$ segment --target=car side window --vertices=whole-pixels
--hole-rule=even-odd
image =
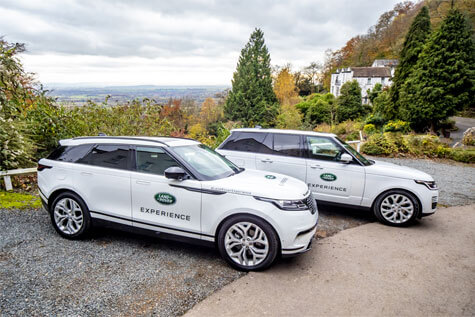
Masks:
[[[273,154],[280,155],[299,157],[301,157],[301,139],[300,135],[275,133],[273,134],[274,138],[273,143]]]
[[[268,133],[244,132],[235,132],[238,134],[234,137],[231,137],[220,149],[248,152],[259,153],[272,153],[272,139]]]
[[[84,157],[76,162],[92,165],[111,168],[122,169],[128,169],[129,157],[129,146],[125,145],[98,145]]]
[[[136,170],[139,172],[149,173],[159,175],[164,175],[164,171],[168,168],[174,166],[179,166],[175,160],[171,157],[162,149],[158,147],[157,148],[149,147],[136,147]]]
[[[306,143],[307,147],[308,157],[321,160],[337,161],[341,155],[344,151],[342,147],[333,140],[327,137],[313,136],[306,136]]]
[[[93,145],[91,144],[82,144],[84,145],[70,146],[60,146],[53,151],[46,159],[61,161],[66,162],[76,162],[81,159],[89,152]]]

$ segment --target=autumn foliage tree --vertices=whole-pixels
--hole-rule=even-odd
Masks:
[[[274,84],[274,92],[281,105],[294,103],[298,96],[298,92],[295,83],[294,77],[290,71],[289,67],[283,67],[277,75]]]

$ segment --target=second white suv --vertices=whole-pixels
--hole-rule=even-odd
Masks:
[[[389,163],[367,159],[335,135],[316,132],[251,128],[232,130],[230,136],[218,147],[217,151],[236,164],[241,167],[285,174],[305,181],[313,192],[318,202],[343,205],[359,208],[372,209],[376,217],[383,223],[396,226],[406,225],[421,217],[433,214],[436,210],[438,198],[438,189],[432,177],[422,171]]]
[[[258,270],[270,266],[278,256],[299,254],[308,250],[316,230],[318,215],[315,200],[304,182],[285,175],[239,168],[216,152],[194,140],[162,137],[82,137],[60,141],[60,146],[46,158],[39,161],[38,170],[38,185],[44,206],[50,213],[53,226],[61,236],[72,239],[82,237],[91,225],[105,221],[134,228],[145,229],[163,236],[172,236],[216,244],[223,258],[234,267],[241,270]]]

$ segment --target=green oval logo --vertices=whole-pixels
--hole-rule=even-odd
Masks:
[[[270,179],[276,179],[276,176],[272,175],[265,175],[265,178]]]
[[[172,195],[168,193],[157,193],[155,196],[155,200],[160,203],[162,204],[169,205],[173,204],[176,202],[176,198]]]
[[[325,181],[335,181],[337,178],[337,176],[333,174],[329,173],[324,173],[320,175],[320,178]]]

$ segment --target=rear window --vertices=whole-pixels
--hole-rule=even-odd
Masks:
[[[76,162],[81,159],[89,152],[92,147],[92,144],[84,144],[86,145],[68,146],[60,146],[55,149],[46,159],[61,161],[66,162]]]
[[[230,150],[247,152],[262,153],[272,153],[272,139],[270,135],[266,133],[244,132],[236,132],[219,148],[226,150]]]
[[[274,153],[272,154],[281,155],[299,157],[301,156],[301,139],[300,135],[290,134],[286,134],[274,133],[273,147]]]
[[[125,145],[97,145],[93,150],[88,153],[85,157],[76,162],[81,163],[97,166],[119,169],[128,169],[129,163],[129,147]]]

